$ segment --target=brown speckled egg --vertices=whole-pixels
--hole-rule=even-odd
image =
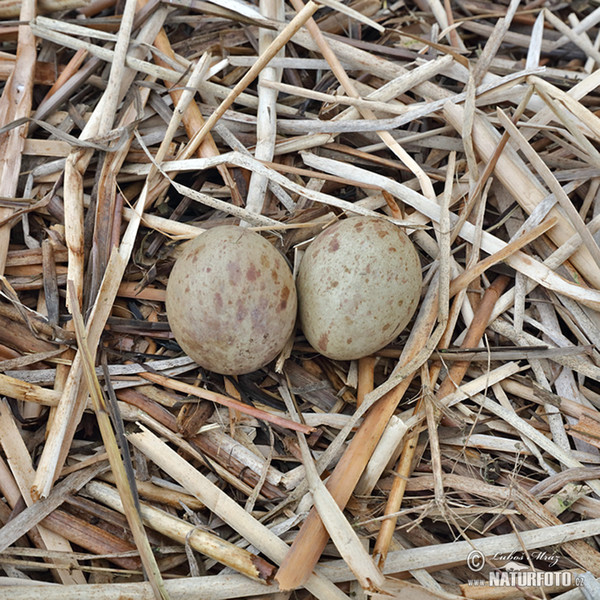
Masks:
[[[420,262],[412,242],[402,230],[387,220],[367,217],[353,217],[336,223],[325,230],[308,246],[301,263],[297,279],[300,324],[309,343],[322,354],[332,359],[349,360],[369,355],[393,341],[406,326],[417,308],[422,282]]]
[[[166,302],[167,316],[173,333],[181,348],[202,367],[221,374],[245,374],[264,366],[274,359],[283,348],[294,328],[297,308],[296,290],[291,271],[281,254],[268,242],[256,233],[237,226],[220,226],[209,230],[189,242],[174,265],[167,287]]]

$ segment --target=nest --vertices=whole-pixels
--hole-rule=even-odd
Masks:
[[[599,10],[586,2],[450,1],[292,0],[138,1],[86,0],[1,0],[0,128],[0,593],[2,599],[282,598],[332,600],[354,598],[600,598],[600,415],[600,248],[596,242],[600,204]],[[354,214],[390,219],[409,234],[419,251],[424,281],[419,309],[405,332],[378,353],[353,361],[332,361],[311,348],[299,329],[278,360],[248,375],[224,376],[199,368],[176,344],[165,314],[165,289],[170,271],[185,241],[221,224],[249,227],[265,236],[296,268],[308,243],[329,225]]]

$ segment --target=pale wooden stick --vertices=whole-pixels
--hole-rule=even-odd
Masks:
[[[283,427],[309,434],[315,429],[293,421],[250,406],[227,396],[166,377],[157,373],[146,372],[140,374],[143,378],[168,388],[183,392],[189,395],[213,401],[217,403],[266,421],[275,423]]]
[[[266,175],[270,180],[308,199],[360,215],[384,218],[382,214],[364,207],[359,203],[353,203],[322,192],[315,191],[295,183],[280,173],[244,153],[234,151],[215,158],[205,159],[188,159],[164,162],[160,167],[156,162],[152,163],[168,178],[167,171],[190,171],[213,168],[219,164],[229,163],[251,171]],[[259,227],[264,226],[275,229],[280,228],[281,224],[274,220],[261,215],[254,215],[247,210],[198,192],[169,179],[172,185],[183,194],[219,210],[238,216],[243,219],[255,221]],[[400,220],[391,218],[396,225],[414,228],[423,228],[412,220]],[[139,173],[148,173],[152,167],[146,165],[142,165],[134,170]]]
[[[283,71],[267,64],[258,75],[258,91],[259,99],[257,111],[257,127],[256,131],[257,139],[254,155],[257,160],[272,161],[277,132],[277,115],[276,110],[277,90],[264,85],[270,82],[280,82]],[[268,179],[264,176],[253,172],[249,183],[246,207],[251,212],[262,213],[267,191]],[[284,17],[284,4],[282,0],[260,0],[259,5],[260,11],[265,17],[281,21]],[[275,38],[275,33],[262,27],[259,32],[259,54],[263,54]],[[284,56],[284,51],[282,47],[277,56]]]
[[[18,28],[18,37],[17,54],[13,70],[4,87],[0,101],[0,125],[6,125],[13,121],[29,117],[32,106],[32,97],[36,56],[36,41],[28,23],[35,18],[36,6],[35,0],[22,0],[20,11],[20,24]],[[27,135],[27,122],[5,133],[0,140],[0,197],[16,197],[18,180],[21,170],[21,164],[24,142]],[[10,226],[4,225],[0,230],[0,276],[4,271],[10,236]],[[9,208],[1,208],[0,213],[0,222],[10,217],[13,211]]]
[[[319,7],[316,3],[310,0],[304,8],[284,28],[256,62],[215,110],[203,126],[190,141],[179,158],[189,158],[196,150],[208,134],[241,92],[252,82],[269,62],[306,22]]]
[[[388,103],[381,101],[370,100],[366,98],[357,98],[345,96],[338,93],[334,94],[329,94],[288,84],[271,82],[265,82],[261,85],[289,94],[312,99],[333,104],[338,104],[344,106],[350,106],[395,114],[405,114],[410,108],[400,105]]]
[[[71,439],[82,413],[87,393],[85,388],[80,386],[82,375],[82,366],[80,353],[78,351],[70,370],[57,411],[57,416],[49,433],[41,458],[32,490],[33,496],[47,496],[56,475],[61,469],[65,459],[68,446],[64,441]],[[106,267],[101,285],[90,315],[87,334],[91,348],[96,349],[105,324],[113,305],[114,300],[133,249],[148,195],[149,184],[155,171],[151,170],[135,207],[118,252],[113,251]],[[167,139],[163,139],[163,143],[156,156],[161,160],[167,151]],[[181,113],[175,110],[173,120],[181,119]],[[149,88],[143,100],[148,98]],[[191,99],[191,95],[185,96]]]
[[[31,458],[15,422],[7,402],[4,398],[0,403],[0,440],[12,473],[19,487],[20,492],[27,506],[31,506],[34,503],[29,491],[34,474]],[[42,526],[38,526],[37,529],[46,549],[68,552],[72,551],[70,544],[61,536],[48,530]],[[59,569],[56,573],[63,584],[76,583],[80,584],[85,583],[85,579],[80,571],[76,570],[71,573],[68,569]]]
[[[550,547],[568,540],[581,539],[600,534],[600,518],[587,520],[515,533],[499,535],[464,541],[457,541],[390,552],[385,572],[390,574],[425,568],[442,568],[465,563],[470,553],[477,549],[488,558],[500,553],[522,552],[524,547],[530,550]],[[148,600],[152,597],[149,584],[144,582],[99,584],[82,586],[55,586],[50,584],[32,585],[15,584],[13,579],[13,585],[2,586],[2,592],[12,600],[29,600],[33,597],[42,597],[46,600],[88,600],[92,593],[95,600],[121,600],[124,596],[130,600]],[[210,600],[236,599],[243,596],[276,593],[280,590],[275,586],[268,588],[241,575],[226,575],[183,578],[166,581],[165,585],[169,593],[175,598],[201,597]],[[342,560],[334,560],[320,567],[319,572],[330,580],[338,582],[353,580],[354,576]],[[441,594],[441,598],[452,598],[456,600],[461,597]],[[498,488],[498,496],[503,490]],[[486,484],[478,483],[482,487]]]
[[[495,303],[508,282],[508,278],[500,275],[488,289],[482,299],[463,343],[464,348],[473,347],[478,344],[487,326],[488,320]],[[406,482],[411,471],[411,465],[416,445],[416,434],[406,444],[397,469],[399,477],[395,479],[386,504],[386,514],[393,514],[397,513],[401,504],[406,487]],[[396,524],[396,518],[391,518],[383,521],[376,543],[374,553],[380,566],[385,562]],[[468,362],[456,361],[453,365],[436,393],[436,399],[442,399],[450,393],[459,385],[467,370]]]
[[[82,377],[82,363],[81,352],[76,353],[57,408],[52,427],[49,432],[38,466],[32,488],[32,497],[37,498],[47,496],[57,474],[62,468],[70,444],[64,441],[69,440],[72,434],[68,435],[69,427],[73,428],[78,424],[87,396],[87,388],[80,386]],[[96,349],[106,321],[112,309],[114,300],[127,263],[118,252],[113,251],[105,272],[104,278],[90,316],[87,334],[90,347]]]
[[[146,504],[140,504],[140,513],[145,524],[153,529],[182,544],[189,543],[194,549],[219,562],[230,567],[254,580],[265,582],[270,580],[273,574],[274,567],[259,557],[224,540],[215,535],[200,529],[182,520],[163,511]],[[110,486],[95,481],[86,486],[86,492],[95,499],[124,514],[123,504],[116,490]]]
[[[129,434],[128,439],[151,460],[172,477],[241,535],[272,560],[279,564],[287,554],[288,548],[286,543],[257,521],[230,497],[211,482],[203,475],[157,437],[143,427],[140,432]],[[321,600],[348,599],[337,587],[319,575],[312,574],[306,582],[306,588]]]

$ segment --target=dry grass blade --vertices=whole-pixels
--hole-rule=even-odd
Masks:
[[[141,432],[128,435],[129,440],[149,458],[157,464],[225,521],[235,526],[236,530],[262,552],[277,563],[281,562],[289,546],[257,521],[253,517],[183,459],[144,427]],[[323,577],[313,574],[308,578],[305,587],[320,599],[344,599],[348,597]]]
[[[36,4],[34,0],[26,0],[21,3],[20,16],[21,23],[18,28],[18,38],[17,57],[11,74],[3,90],[0,99],[0,127],[27,117],[31,110],[36,54],[35,39],[27,23],[35,17]],[[17,189],[24,143],[27,133],[27,124],[25,123],[11,130],[0,138],[0,197],[15,197]],[[0,230],[0,274],[4,272],[10,237],[10,228],[5,224]],[[9,208],[1,208],[0,213],[0,222],[10,216],[13,211]]]
[[[140,514],[146,525],[183,544],[188,543],[197,551],[220,562],[257,581],[268,582],[273,577],[274,567],[259,557],[246,551],[211,534],[203,531],[184,521],[143,503],[140,508]],[[121,512],[125,511],[123,504],[117,492],[109,486],[101,483],[93,482],[87,486],[86,491],[97,499]]]
[[[131,488],[131,481],[127,474],[120,451],[127,452],[126,448],[120,449],[112,426],[101,388],[96,375],[92,356],[89,350],[85,328],[81,314],[78,309],[76,290],[74,285],[69,281],[69,289],[72,303],[71,307],[78,344],[82,357],[83,371],[86,378],[88,387],[111,468],[115,476],[117,488],[143,564],[156,598],[163,600],[168,600],[169,596],[164,586],[161,574],[144,529],[135,499],[137,496]]]

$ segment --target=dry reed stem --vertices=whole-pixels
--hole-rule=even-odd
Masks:
[[[274,423],[292,430],[301,432],[309,435],[315,429],[280,416],[246,405],[239,401],[221,394],[180,382],[176,380],[168,378],[156,373],[140,373],[143,378],[168,388],[183,392],[196,397],[209,400],[266,421]]]
[[[183,544],[188,543],[196,550],[212,558],[257,581],[267,582],[272,578],[274,567],[259,557],[235,546],[210,533],[203,531],[184,521],[146,504],[141,504],[140,509],[141,517],[146,525]],[[123,504],[117,492],[109,485],[93,482],[86,487],[86,491],[96,499],[119,511],[124,513]]]
[[[379,402],[372,406],[329,479],[327,483],[327,488],[339,506],[345,506],[389,420],[403,396],[411,381],[413,372],[411,370],[403,380],[397,382],[393,389]],[[328,535],[316,511],[312,509],[296,537],[275,578],[283,590],[296,588],[304,582],[318,560],[327,542]],[[430,297],[422,305],[414,328],[404,350],[399,364],[404,366],[416,357],[422,349],[433,328],[438,309],[436,297],[430,293]],[[368,405],[364,401],[361,410]]]
[[[68,289],[71,299],[71,306],[79,350],[82,357],[83,369],[87,385],[111,468],[115,476],[117,486],[129,524],[145,570],[151,584],[156,599],[168,600],[168,595],[165,589],[161,574],[142,524],[137,505],[137,490],[131,488],[136,484],[131,481],[121,454],[125,455],[129,449],[119,447],[113,427],[109,417],[109,411],[94,369],[94,355],[90,351],[83,321],[78,305],[75,286],[73,282],[68,279]]]
[[[260,72],[258,76],[258,96],[256,142],[254,157],[259,160],[272,162],[277,134],[277,116],[276,109],[277,91],[266,84],[271,83],[276,83],[281,80],[282,70],[268,64]],[[262,213],[266,198],[268,183],[268,179],[263,175],[252,173],[248,187],[248,192],[246,200],[246,208],[251,212]],[[267,18],[282,21],[285,13],[284,3],[280,0],[261,0],[259,7],[261,14]],[[264,28],[259,31],[259,39],[258,54],[263,54],[275,38],[275,33]],[[283,48],[279,51],[278,56],[283,57],[285,53]]]
[[[34,473],[31,457],[19,432],[6,400],[1,400],[0,405],[0,436],[11,474],[14,478],[24,502],[29,506],[33,505],[33,500],[29,492]],[[43,548],[68,552],[72,549],[70,545],[61,535],[48,530],[41,525],[36,528]],[[64,584],[85,583],[85,579],[80,571],[59,568],[56,573],[58,580]]]
[[[267,48],[257,61],[231,91],[202,127],[194,136],[187,145],[185,151],[180,158],[186,159],[190,157],[204,140],[214,126],[239,95],[258,75],[269,62],[294,35],[311,17],[314,12],[318,9],[318,5],[311,1],[292,19]]]
[[[155,436],[144,428],[140,433],[129,434],[128,439],[149,458],[162,468],[213,511],[263,553],[277,563],[282,562],[289,546],[257,521],[233,500],[213,484]],[[325,599],[346,598],[348,597],[321,575],[311,574],[305,583],[305,587],[316,597]]]
[[[35,39],[28,24],[35,17],[36,5],[33,0],[26,0],[21,3],[19,17],[22,23],[18,28],[18,41],[16,58],[12,72],[4,87],[0,101],[1,127],[29,116],[31,110],[36,52]],[[27,124],[25,123],[4,133],[0,139],[0,197],[15,197],[16,195],[24,142],[27,135]],[[0,274],[4,273],[10,235],[10,226],[4,225],[0,230]],[[0,210],[0,222],[12,214],[12,210],[4,208]]]

